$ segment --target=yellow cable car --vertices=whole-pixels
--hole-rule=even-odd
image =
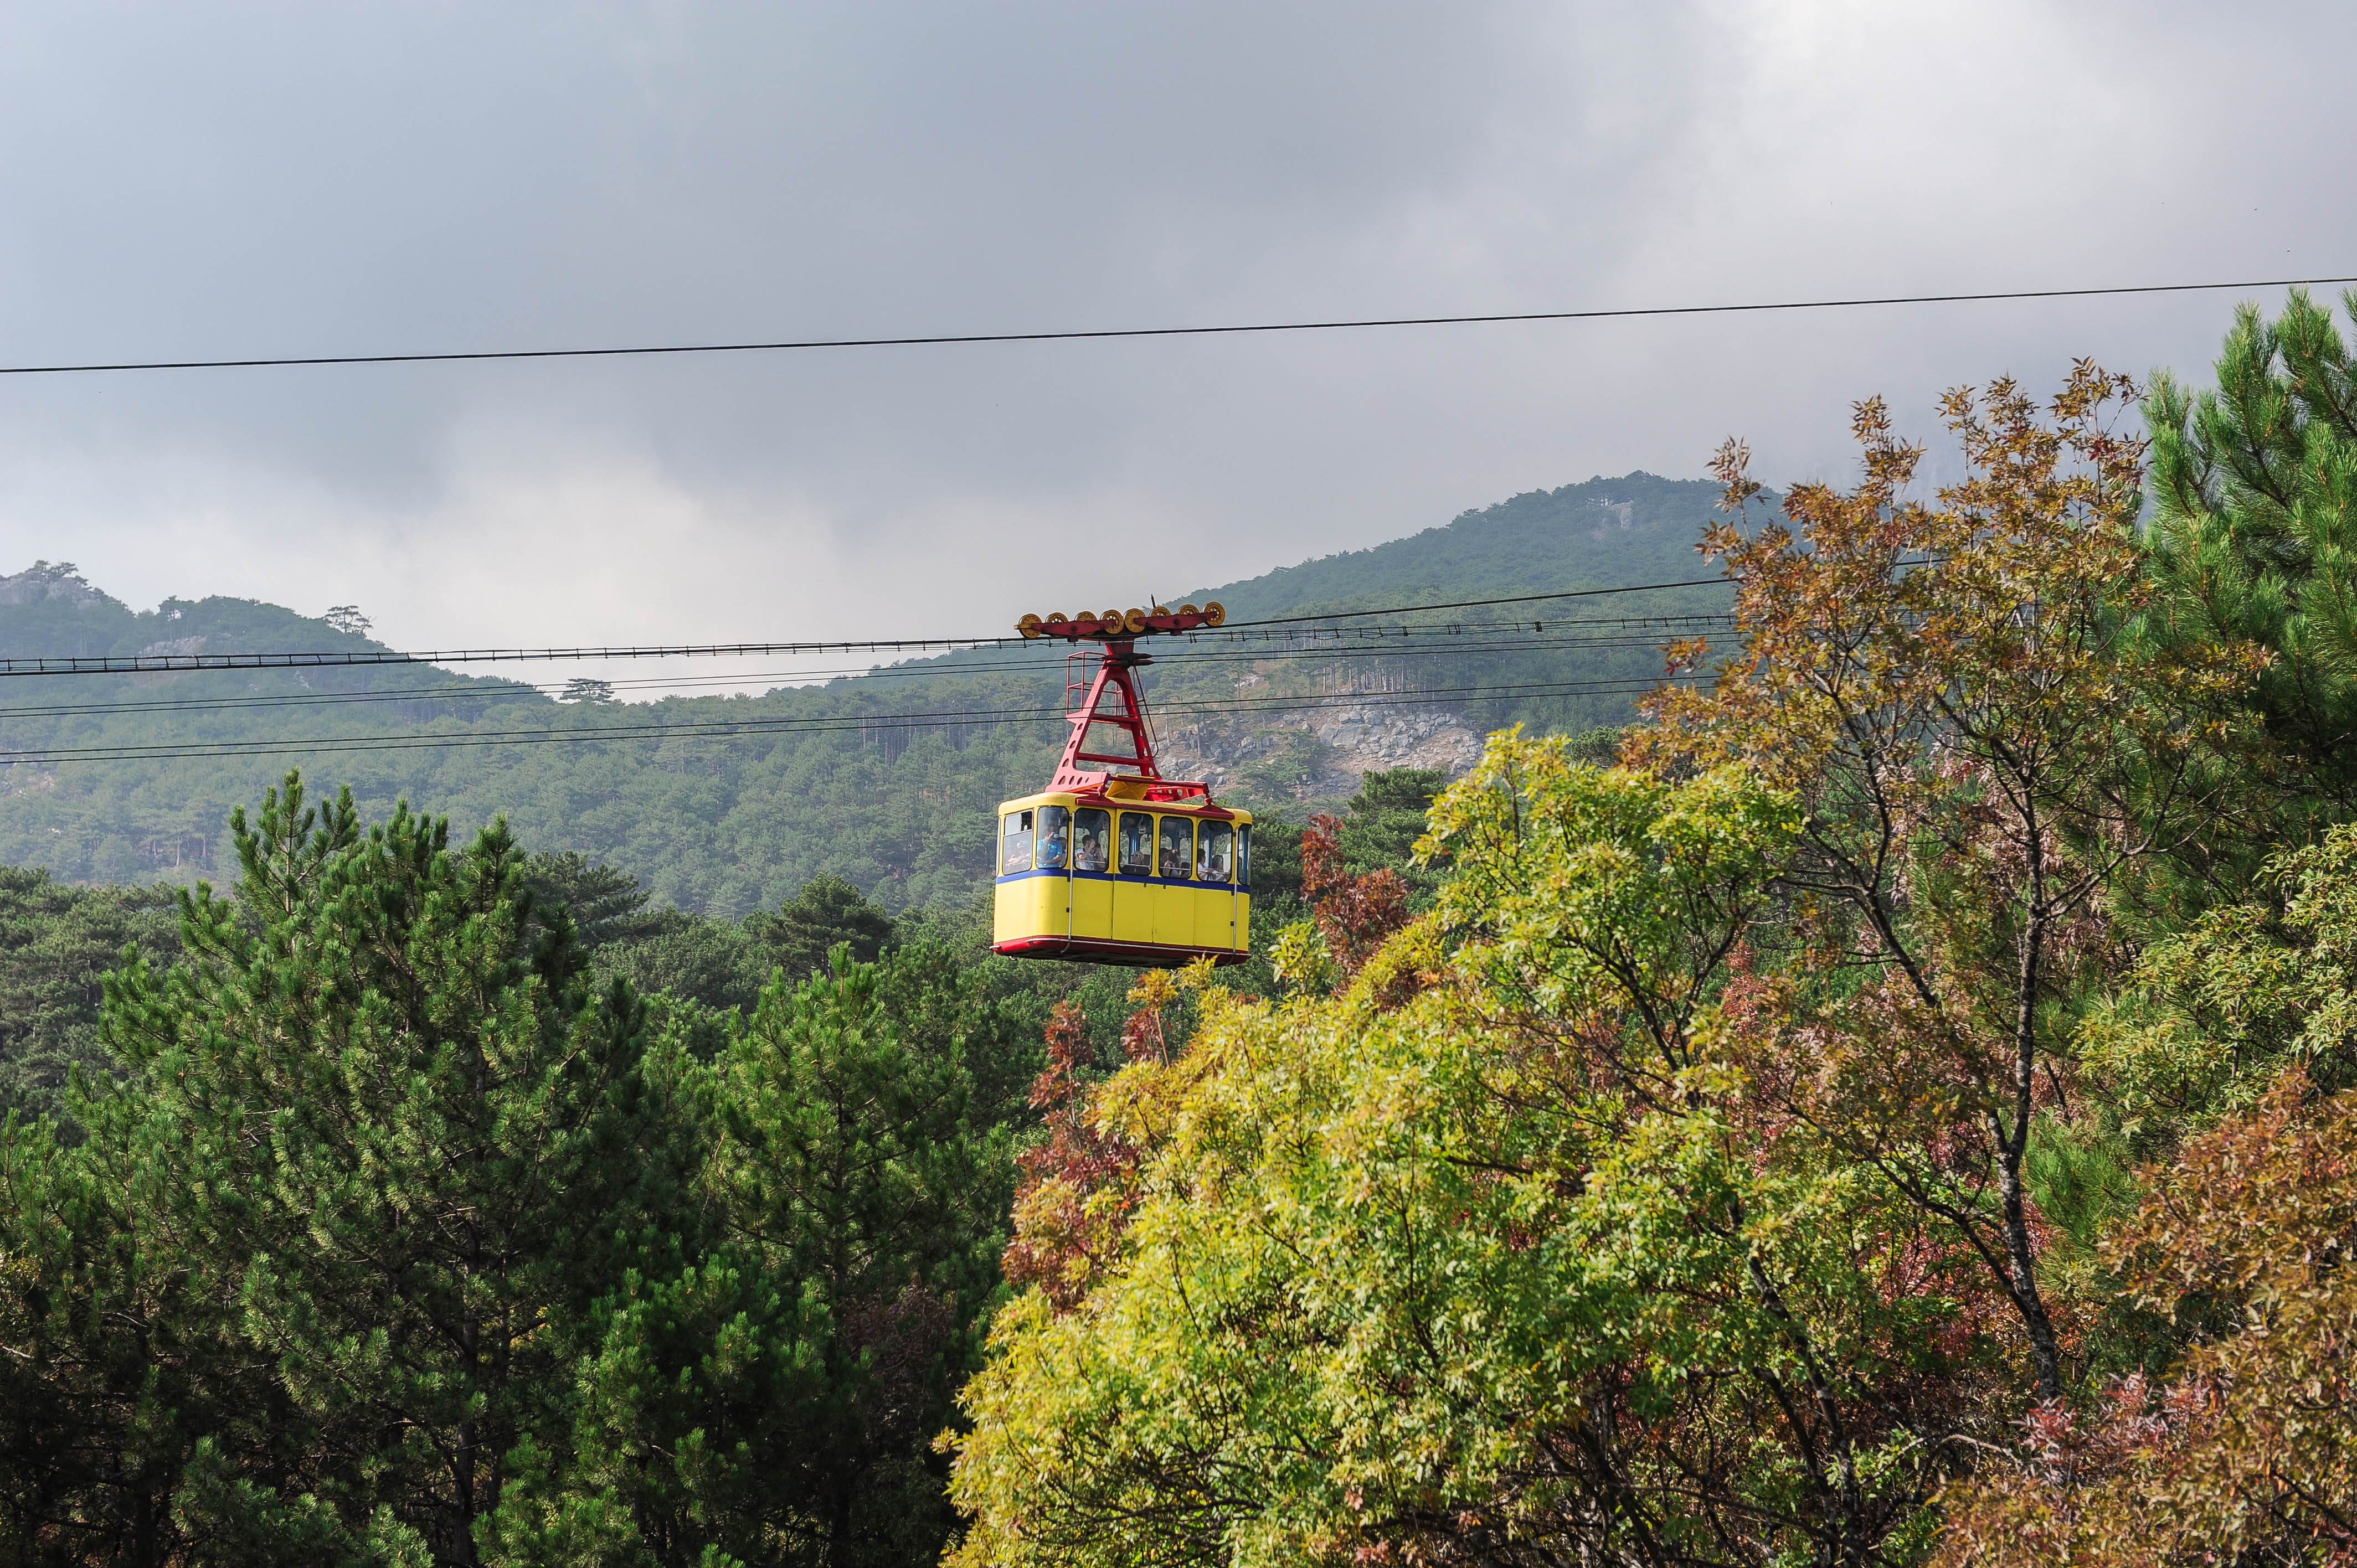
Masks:
[[[1250,947],[1250,813],[1216,805],[1202,783],[1164,779],[1157,769],[1145,712],[1131,671],[1150,660],[1135,650],[1136,636],[1220,626],[1225,610],[1215,602],[1200,608],[1108,611],[1100,616],[1023,618],[1023,635],[1098,642],[1102,651],[1085,699],[1066,715],[1071,728],[1059,769],[1046,790],[999,806],[993,949],[1004,955],[1176,967],[1206,956],[1222,964],[1243,961]]]

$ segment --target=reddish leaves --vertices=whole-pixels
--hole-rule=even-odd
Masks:
[[[1333,956],[1346,974],[1354,973],[1408,920],[1408,886],[1398,873],[1387,867],[1357,876],[1347,872],[1340,839],[1341,820],[1329,813],[1313,815],[1301,838],[1304,894],[1313,907],[1315,919]]]
[[[1091,1115],[1093,1089],[1086,1017],[1076,1003],[1060,1003],[1046,1026],[1048,1060],[1032,1089],[1029,1103],[1043,1112],[1047,1138],[1017,1157],[1024,1176],[1015,1204],[1015,1235],[1003,1258],[1004,1273],[1012,1284],[1038,1284],[1060,1313],[1077,1305],[1096,1268],[1108,1257],[1126,1222],[1128,1203],[1120,1194],[1138,1169],[1139,1152],[1120,1136],[1101,1131]]]
[[[2156,1391],[2136,1377],[2114,1383],[2085,1411],[2050,1402],[2028,1417],[2019,1463],[1950,1490],[1946,1563],[1986,1565],[2063,1562],[2098,1566],[2200,1561],[2357,1563],[2357,1400],[2349,1349],[2357,1318],[2357,1283],[2347,1266],[2357,1214],[2357,1093],[2314,1101],[2307,1079],[2295,1069],[2255,1113],[2191,1143],[2171,1169],[2148,1173],[2149,1197],[2109,1250],[2142,1304],[2203,1329],[2174,1379]]]

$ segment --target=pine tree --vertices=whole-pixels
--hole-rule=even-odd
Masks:
[[[891,940],[892,918],[842,877],[823,874],[807,883],[772,915],[747,921],[774,963],[783,968],[788,980],[796,983],[822,970],[837,944],[848,944],[852,959],[862,963],[874,961]]]
[[[685,1565],[713,1561],[877,1568],[936,1557],[952,1522],[931,1437],[952,1420],[955,1378],[978,1362],[979,1322],[990,1303],[1012,1170],[1005,1138],[973,1129],[962,1036],[992,1015],[962,1004],[958,988],[928,995],[927,962],[902,953],[866,965],[838,948],[829,972],[799,984],[772,983],[751,1018],[699,1075],[705,1133],[698,1185],[708,1231],[669,1260],[650,1253],[597,1308],[602,1338],[578,1371],[576,1423],[567,1450],[545,1454],[533,1483],[511,1496],[495,1529],[503,1562],[619,1561]]]
[[[97,1039],[102,975],[118,961],[125,946],[135,941],[151,954],[168,953],[178,948],[173,893],[164,886],[72,886],[54,880],[47,871],[0,865],[0,1110],[15,1107],[31,1115],[59,1112],[68,1069],[72,1064],[104,1065]]]
[[[85,1140],[61,1147],[53,1123],[10,1119],[0,1132],[0,1561],[28,1563],[107,1563],[138,1568],[172,1563],[277,1560],[266,1550],[214,1554],[204,1546],[269,1509],[272,1498],[304,1491],[309,1431],[258,1357],[224,1331],[223,1283],[187,1216],[204,1207],[175,1188],[175,1128],[129,1094],[80,1101]],[[370,1558],[371,1542],[340,1534],[343,1560]],[[183,1493],[193,1471],[215,1482]],[[233,1471],[245,1487],[217,1484]]]
[[[593,952],[610,944],[638,940],[682,927],[688,918],[675,908],[649,909],[651,895],[635,875],[593,859],[577,850],[533,854],[524,864],[524,880],[533,896],[534,913],[544,920],[561,908],[573,922],[577,942]]]
[[[1386,771],[1371,771],[1361,778],[1360,793],[1352,798],[1340,822],[1340,841],[1347,871],[1358,876],[1386,869],[1404,878],[1412,891],[1418,908],[1428,902],[1440,883],[1437,870],[1415,864],[1414,846],[1424,835],[1432,801],[1448,781],[1443,770],[1402,768]]]
[[[985,1066],[985,1113],[995,1122],[1034,1061],[1020,1014],[928,946],[864,963],[842,945],[807,983],[773,982],[748,1019],[639,1003],[628,983],[596,983],[566,909],[537,906],[525,863],[501,825],[454,851],[446,826],[406,812],[365,831],[349,796],[315,808],[295,776],[232,829],[242,873],[231,899],[202,887],[179,900],[179,960],[163,970],[141,959],[107,982],[102,1036],[119,1074],[75,1079],[69,1122],[0,1122],[0,1562],[145,1564],[670,1563],[896,1564],[935,1555],[951,1526],[933,1436],[953,1418],[952,1384],[976,1363],[1013,1181],[1006,1132],[978,1126],[970,1058]],[[578,865],[569,881],[618,922],[634,918],[633,891]]]
[[[249,1556],[398,1552],[455,1564],[477,1562],[477,1522],[496,1509],[518,1444],[560,1419],[568,1348],[582,1332],[656,1133],[639,1076],[645,1015],[625,989],[594,999],[581,983],[582,957],[560,915],[525,949],[532,908],[518,852],[500,824],[454,854],[446,826],[406,812],[363,833],[348,793],[324,811],[307,806],[293,774],[249,827],[242,810],[231,821],[242,873],[234,903],[200,887],[182,907],[187,961],[162,974],[140,964],[109,983],[104,1036],[132,1080],[87,1092],[88,1165],[121,1158],[145,1179],[153,1213],[123,1218],[181,1239],[190,1312],[250,1365],[285,1412],[276,1441],[301,1452],[273,1466],[214,1443],[192,1455],[175,1508],[183,1535],[221,1532]]]
[[[2197,872],[2213,884],[2212,897],[2238,895],[2273,843],[2303,837],[2357,809],[2357,365],[2327,309],[2295,289],[2276,322],[2245,304],[2222,345],[2213,390],[2196,394],[2165,373],[2154,376],[2145,409],[2150,431],[2150,570],[2157,590],[2147,629],[2179,653],[2254,643],[2272,656],[2248,700],[2261,720],[2252,742],[2221,763],[2246,778],[2226,799],[2242,804],[2198,845]]]

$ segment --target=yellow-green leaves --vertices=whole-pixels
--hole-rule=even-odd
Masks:
[[[1098,1122],[1145,1150],[1120,1246],[1064,1312],[1036,1293],[999,1316],[988,1364],[964,1393],[974,1430],[958,1443],[952,1491],[973,1520],[959,1565],[1375,1563],[1525,1550],[1563,1560],[1706,1550],[1716,1540],[1765,1554],[1878,1537],[1913,1509],[1921,1487],[1903,1429],[1916,1376],[1944,1354],[1924,1331],[1948,1305],[1935,1284],[1944,1267],[1866,1174],[1833,1167],[1757,1117],[1734,1065],[1685,1059],[1727,978],[1727,950],[1792,830],[1791,803],[1733,768],[1684,782],[1569,764],[1559,746],[1507,736],[1435,807],[1431,839],[1453,868],[1436,913],[1395,936],[1338,995],[1208,1004],[1183,1056],[1131,1067],[1099,1094]]]
[[[1462,960],[1505,1004],[1577,1027],[1608,1015],[1653,1058],[1644,1069],[1659,1075],[1685,1066],[1697,1010],[1720,977],[1767,880],[1798,832],[1798,811],[1791,795],[1766,788],[1742,764],[1725,765],[1675,785],[1646,771],[1574,763],[1562,740],[1527,740],[1517,732],[1494,737],[1480,766],[1436,801],[1426,851],[1453,856],[1458,869],[1440,895],[1438,923],[1463,946]]]
[[[1290,990],[1323,993],[1340,979],[1340,968],[1334,961],[1324,938],[1312,922],[1304,919],[1281,929],[1271,947],[1271,966],[1279,983]]]

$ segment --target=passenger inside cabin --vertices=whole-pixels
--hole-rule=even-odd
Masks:
[[[1197,879],[1209,883],[1228,884],[1231,880],[1232,832],[1229,823],[1213,822],[1204,823],[1200,832],[1198,843]]]
[[[1186,879],[1191,875],[1193,825],[1190,820],[1183,817],[1167,816],[1161,819],[1160,840],[1160,875],[1166,878]]]
[[[1108,869],[1111,835],[1111,814],[1103,810],[1084,809],[1077,812],[1075,860],[1075,869],[1082,872],[1103,873]]]
[[[1065,865],[1070,813],[1067,808],[1051,805],[1039,809],[1035,866],[1040,869],[1062,869]]]

